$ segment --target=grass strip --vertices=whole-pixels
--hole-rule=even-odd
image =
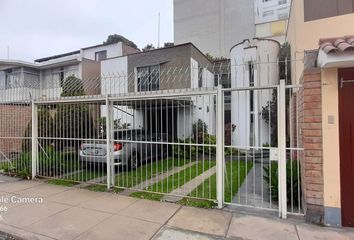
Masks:
[[[129,188],[141,183],[156,176],[157,175],[172,169],[172,168],[182,166],[190,162],[190,160],[165,159],[146,164],[139,167],[134,170],[125,172],[119,172],[119,174],[116,178],[116,186]]]
[[[84,189],[91,191],[98,192],[109,192],[118,193],[122,191],[123,191],[123,189],[115,187],[111,189],[107,189],[107,186],[106,185],[93,184],[91,185],[86,186],[81,188]]]
[[[210,168],[216,165],[216,161],[205,161],[203,162],[199,162],[196,164],[172,175],[154,184],[147,189],[147,190],[155,192],[166,193],[168,193],[182,186],[186,183],[190,181],[204,172]]]
[[[161,201],[161,200],[164,196],[164,194],[153,193],[145,192],[135,192],[129,195],[132,197],[136,197],[135,198],[151,200],[156,201]]]
[[[56,185],[70,187],[72,187],[79,184],[79,182],[69,180],[57,179],[50,179],[52,180],[47,180],[46,183]]]
[[[106,172],[96,171],[89,170],[91,171],[81,170],[83,171],[75,172],[72,174],[65,177],[63,178],[75,181],[85,182],[93,179],[101,177],[106,175]]]
[[[246,176],[252,167],[253,166],[252,162],[246,162],[243,160],[238,161],[228,161],[226,164],[225,187],[225,191],[224,196],[226,202],[231,202],[233,197],[237,193],[239,188],[242,184]],[[200,198],[216,199],[217,190],[216,187],[216,173],[207,179],[195,189],[191,193],[189,196]]]
[[[208,200],[196,199],[188,198],[184,198],[179,201],[176,203],[186,206],[188,206],[202,208],[212,208],[216,206],[216,203],[212,201]]]

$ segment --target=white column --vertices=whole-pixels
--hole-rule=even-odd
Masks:
[[[108,97],[106,99],[106,153],[106,161],[107,181],[107,189],[110,189],[112,186],[112,157],[111,159],[112,153],[112,149],[113,145],[111,141],[112,127],[111,129],[112,125],[111,122],[113,121],[112,114],[113,111],[112,110]],[[113,181],[114,183],[114,178]]]
[[[280,84],[278,88],[278,171],[278,181],[279,211],[279,216],[284,219],[287,217],[287,202],[286,169],[286,95],[285,80],[280,80]]]
[[[36,177],[37,173],[37,164],[38,158],[37,160],[38,154],[38,112],[38,108],[36,104],[32,100],[32,128],[31,130],[32,134],[31,138],[32,152],[32,167],[31,165],[32,171],[32,179],[34,179]]]
[[[224,140],[223,133],[224,129],[223,114],[224,114],[223,109],[223,97],[222,86],[220,85],[218,86],[217,95],[217,111],[216,134],[216,164],[217,186],[217,197],[218,207],[220,210],[223,206],[224,198]]]

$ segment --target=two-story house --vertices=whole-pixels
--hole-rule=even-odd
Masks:
[[[210,88],[214,87],[214,75],[212,69],[213,63],[191,43],[187,43],[174,46],[156,49],[148,51],[135,53],[124,56],[107,59],[101,62],[101,93],[104,95],[108,94],[112,95],[131,94],[148,96],[153,92],[164,92],[166,93],[186,89]],[[143,104],[137,101],[129,102],[117,102],[118,107],[115,108],[115,118],[121,120],[135,128],[144,128],[153,132],[167,132],[176,137],[181,139],[189,137],[192,132],[192,124],[201,119],[207,124],[209,134],[215,134],[215,105],[214,98],[207,101],[202,96],[198,97],[171,98],[166,102],[162,102],[158,100],[149,100]],[[169,116],[168,122],[165,116]]]
[[[112,44],[104,44],[83,48],[79,50],[35,60],[33,63],[16,60],[0,60],[0,108],[1,116],[0,137],[22,137],[30,120],[31,110],[29,103],[33,99],[57,98],[61,95],[63,83],[68,76],[73,75],[81,79],[83,84],[86,95],[95,95],[100,94],[100,89],[101,61],[108,58],[113,58],[140,51],[121,42]],[[17,152],[21,150],[21,140],[15,140],[8,144],[4,141],[0,141],[0,143],[7,146],[0,146],[1,149],[5,149],[6,153]],[[11,128],[14,119],[22,119],[16,124],[16,128]]]

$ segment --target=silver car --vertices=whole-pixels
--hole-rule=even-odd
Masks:
[[[169,140],[167,134],[159,133],[148,134],[140,129],[118,130],[114,132],[114,139],[112,149],[112,153],[114,161],[114,165],[118,166],[122,166],[128,169],[134,169],[138,166],[149,161],[154,161],[162,158],[167,155],[168,144],[164,144]],[[107,158],[107,146],[105,141],[86,141],[81,144],[79,153],[81,162],[89,164],[106,164]]]

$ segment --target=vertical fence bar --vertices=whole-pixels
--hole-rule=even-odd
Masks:
[[[284,219],[287,217],[287,202],[286,169],[286,112],[286,91],[285,80],[280,80],[278,91],[278,170],[279,168],[278,174],[279,208],[279,216]]]
[[[112,164],[111,159],[111,151],[112,147],[111,140],[111,120],[112,122],[111,115],[111,110],[110,103],[108,97],[106,99],[106,168],[107,174],[106,172],[107,178],[107,189],[110,189],[112,185],[112,180],[111,167]]]
[[[32,179],[34,179],[36,177],[37,173],[37,167],[38,147],[38,108],[36,104],[32,100],[32,130],[31,142],[32,148],[32,160],[31,164],[32,172]]]
[[[223,98],[222,85],[218,85],[217,92],[217,114],[216,133],[217,137],[216,142],[216,155],[217,187],[217,197],[218,207],[219,209],[223,207],[223,206],[224,198],[223,200],[224,192],[224,158],[223,154],[224,150],[224,144],[223,133],[224,129],[223,125]]]

